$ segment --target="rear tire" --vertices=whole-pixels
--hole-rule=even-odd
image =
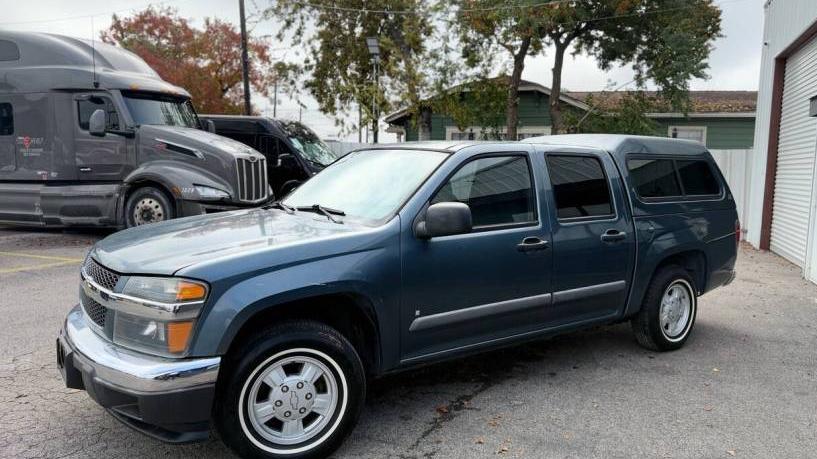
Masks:
[[[241,457],[266,458],[312,458],[325,457],[337,449],[355,426],[363,406],[366,390],[366,382],[363,364],[355,349],[347,339],[335,329],[315,321],[289,321],[269,328],[251,338],[231,353],[220,378],[214,413],[214,423],[223,441]]]
[[[131,193],[127,200],[125,207],[125,223],[128,228],[141,225],[169,220],[175,217],[175,213],[172,204],[165,193],[156,187],[146,186],[137,189]]]
[[[687,271],[679,266],[671,265],[662,268],[655,274],[646,292],[640,311],[630,322],[635,336],[639,344],[648,349],[656,351],[669,351],[681,348],[689,337],[693,328],[697,312],[697,297],[693,279]]]

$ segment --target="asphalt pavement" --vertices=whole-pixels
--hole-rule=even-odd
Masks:
[[[662,355],[638,348],[627,323],[598,328],[398,374],[373,382],[361,421],[336,458],[599,457],[724,458],[735,457],[817,457],[817,287],[801,278],[799,269],[775,255],[742,248],[736,282],[701,298],[697,324],[684,349]],[[0,229],[0,458],[233,457],[217,438],[201,444],[178,446],[166,445],[135,432],[115,420],[80,391],[65,389],[55,363],[55,338],[65,315],[77,300],[78,268],[89,247],[105,233]]]

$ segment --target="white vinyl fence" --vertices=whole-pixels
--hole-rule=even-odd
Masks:
[[[747,229],[748,201],[750,193],[751,181],[750,183],[752,158],[753,150],[749,149],[736,149],[734,150],[710,150],[729,186],[731,190],[735,200],[739,217],[742,225],[742,231],[745,236]]]

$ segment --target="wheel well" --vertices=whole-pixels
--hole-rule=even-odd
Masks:
[[[699,295],[706,289],[706,256],[701,250],[691,250],[674,254],[664,259],[656,268],[656,273],[665,266],[672,265],[678,265],[687,271],[695,282],[695,287]]]
[[[246,319],[241,328],[232,339],[227,354],[248,339],[273,323],[292,319],[311,320],[323,323],[336,329],[348,339],[360,356],[368,375],[377,374],[380,367],[379,336],[374,317],[368,312],[370,303],[364,298],[350,294],[334,294],[303,299],[275,305],[265,309]]]
[[[173,208],[174,214],[177,212],[177,206],[176,199],[164,185],[158,182],[150,180],[141,180],[132,182],[129,184],[122,202],[122,214],[124,217],[128,200],[133,193],[139,189],[146,187],[153,187],[161,191],[166,197]]]

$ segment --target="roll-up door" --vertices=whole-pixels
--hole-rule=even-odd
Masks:
[[[784,80],[774,197],[770,247],[772,251],[786,258],[801,267],[805,265],[809,227],[815,153],[817,146],[817,118],[809,117],[809,99],[817,94],[817,38],[813,40],[787,59]]]

